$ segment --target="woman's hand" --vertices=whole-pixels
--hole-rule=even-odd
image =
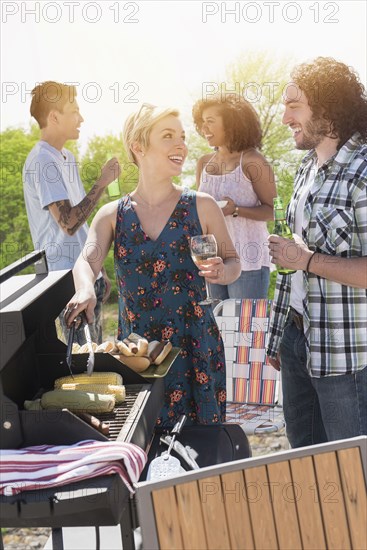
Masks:
[[[88,290],[83,289],[76,292],[66,306],[64,313],[64,317],[66,325],[70,328],[71,325],[74,320],[81,312],[85,310],[87,320],[88,324],[92,324],[94,321],[94,310],[96,303],[96,297],[94,289]]]
[[[224,216],[228,216],[232,215],[235,211],[236,205],[234,201],[231,198],[227,197],[223,197],[222,201],[223,200],[229,201],[227,203],[227,204],[222,210]]]
[[[219,284],[223,281],[224,277],[224,270],[225,268],[222,257],[214,257],[208,259],[197,265],[199,269],[199,275],[205,278],[206,282],[210,283]]]

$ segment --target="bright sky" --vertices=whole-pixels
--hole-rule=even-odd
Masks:
[[[192,103],[201,96],[203,82],[224,82],[226,66],[242,55],[244,60],[248,51],[263,51],[278,59],[292,55],[296,63],[320,56],[331,56],[354,67],[366,85],[367,5],[366,1],[270,1],[222,2],[180,1],[137,1],[131,2],[75,0],[55,1],[1,1],[2,46],[1,50],[2,110],[2,129],[9,126],[28,126],[31,120],[29,115],[30,91],[36,83],[48,80],[77,83],[79,105],[85,120],[79,138],[83,149],[91,136],[120,132],[125,118],[143,102],[172,105],[181,109],[185,121],[189,122]]]

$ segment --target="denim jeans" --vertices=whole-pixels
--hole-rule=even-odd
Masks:
[[[306,351],[305,338],[303,332],[297,328],[293,321],[287,319],[280,347],[281,363],[281,374],[283,393],[283,407],[285,418],[287,436],[292,447],[298,447],[353,437],[367,434],[367,367],[357,373],[316,378],[310,376],[306,368]]]
[[[102,343],[102,321],[101,317],[102,305],[102,301],[105,293],[106,285],[104,278],[100,277],[95,283],[94,288],[97,300],[94,312],[94,324],[89,326],[91,335],[92,341],[98,344]],[[69,334],[69,330],[64,321],[64,311],[58,316],[60,323],[64,340],[67,344]],[[86,340],[83,329],[81,328],[75,332],[74,338],[74,342],[78,343],[80,346],[85,344]]]
[[[235,298],[239,299],[243,298],[250,299],[254,299],[267,298],[270,276],[270,272],[269,268],[263,266],[260,270],[248,271],[241,271],[240,277],[232,283],[228,285],[210,284],[210,292],[212,297],[221,300],[231,298]]]

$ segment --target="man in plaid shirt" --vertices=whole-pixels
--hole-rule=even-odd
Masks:
[[[287,212],[287,221],[294,234],[294,241],[273,235],[268,238],[273,263],[296,270],[292,275],[278,275],[269,332],[267,353],[274,368],[281,369],[284,399],[283,404],[288,438],[292,448],[367,434],[367,153],[367,100],[365,90],[354,71],[349,67],[331,58],[318,58],[313,62],[295,67],[284,95],[285,110],[282,122],[291,128],[297,149],[308,150],[296,174],[293,194]]]

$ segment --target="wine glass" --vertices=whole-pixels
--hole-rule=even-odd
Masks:
[[[193,260],[196,265],[204,263],[206,259],[212,258],[217,256],[217,243],[214,235],[210,234],[205,235],[198,235],[191,238],[190,248],[191,256]],[[209,305],[219,301],[220,300],[215,299],[210,296],[209,288],[206,283],[206,291],[207,295],[205,300],[199,302],[199,305]]]

